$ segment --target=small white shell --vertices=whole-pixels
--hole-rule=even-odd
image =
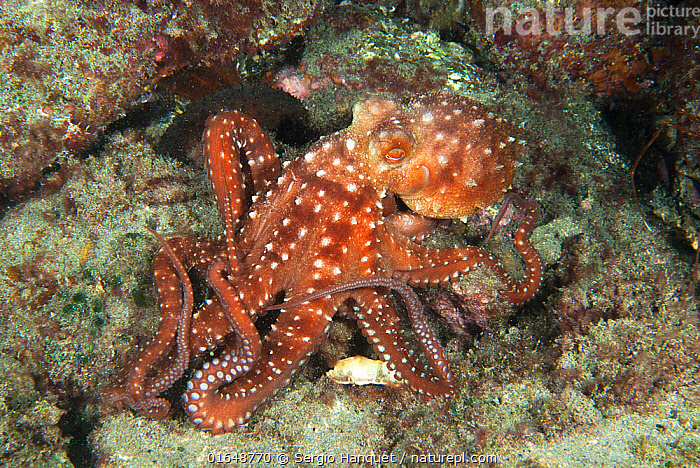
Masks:
[[[354,356],[338,361],[334,368],[328,371],[326,375],[335,382],[346,385],[365,385],[369,384],[398,386],[401,382],[394,377],[395,372],[389,369],[386,362],[371,359],[361,356]]]

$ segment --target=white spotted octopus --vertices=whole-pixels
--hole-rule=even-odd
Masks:
[[[163,417],[171,407],[162,394],[184,375],[192,356],[210,356],[192,374],[183,397],[186,412],[194,425],[217,434],[244,424],[259,407],[290,382],[291,377],[323,343],[336,312],[354,318],[373,349],[400,381],[427,395],[445,395],[454,391],[454,382],[445,353],[423,315],[419,300],[409,286],[446,284],[480,266],[491,269],[505,283],[504,297],[517,304],[534,296],[542,280],[541,260],[529,240],[537,214],[535,205],[516,196],[509,199],[527,215],[513,237],[526,266],[524,277],[515,281],[487,251],[477,247],[428,249],[411,240],[413,230],[428,218],[462,218],[503,198],[514,177],[514,161],[522,149],[515,137],[515,128],[471,99],[446,94],[423,95],[406,102],[375,98],[355,104],[351,127],[320,139],[305,155],[281,168],[271,142],[255,120],[239,112],[224,112],[208,119],[203,139],[209,175],[225,226],[225,237],[218,239],[175,238],[167,241],[155,234],[164,246],[153,263],[161,323],[156,336],[126,368],[126,381],[109,391],[106,401],[113,406],[129,406],[150,416]],[[389,290],[394,289],[402,294],[421,354],[414,352],[405,335]],[[188,269],[195,269],[215,292],[196,312]],[[268,334],[262,338],[254,322],[270,309],[282,309]],[[246,209],[244,180],[252,182],[255,195]],[[394,196],[400,197],[414,213],[397,213]]]

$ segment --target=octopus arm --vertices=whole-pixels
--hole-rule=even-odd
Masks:
[[[155,418],[163,418],[170,408],[169,402],[156,396],[171,387],[183,374],[188,362],[191,348],[190,337],[191,318],[193,307],[192,286],[185,270],[191,267],[201,268],[200,262],[190,261],[201,256],[212,257],[219,247],[215,241],[204,239],[177,238],[166,241],[152,231],[163,244],[163,249],[157,254],[153,264],[155,287],[159,297],[158,308],[161,318],[158,331],[137,357],[124,367],[127,374],[126,380],[122,385],[109,390],[105,399],[110,406],[121,406],[122,402]]]
[[[516,248],[521,255],[526,267],[526,272],[523,278],[516,281],[495,258],[483,249],[475,247],[467,247],[437,250],[424,248],[407,240],[395,239],[395,249],[402,254],[403,262],[393,273],[393,277],[407,282],[412,285],[443,285],[456,280],[460,275],[468,273],[478,267],[483,266],[490,269],[499,276],[506,286],[505,296],[513,303],[522,303],[532,298],[542,283],[542,262],[538,253],[530,241],[530,237],[538,211],[533,203],[513,201],[513,203],[527,211],[526,218],[516,231],[514,236]]]
[[[248,220],[238,234],[237,240],[242,262],[250,255],[252,247],[260,244],[262,239],[269,238],[273,226],[279,225],[293,203],[294,198],[298,195],[300,183],[295,175],[292,166],[286,170],[285,175],[278,180],[277,188],[266,193],[260,194],[248,212]],[[260,216],[259,213],[268,213],[268,216]]]
[[[233,279],[224,260],[219,259],[213,262],[209,269],[208,277],[208,282],[220,299],[225,316],[230,324],[230,327],[246,349],[246,354],[249,359],[253,360],[257,360],[260,355],[261,342],[259,334],[254,324],[250,314],[245,307],[236,288],[230,281]]]
[[[397,311],[390,301],[387,288],[362,289],[356,297],[358,312],[353,313],[363,333],[381,360],[386,362],[390,370],[394,370],[396,379],[404,381],[421,393],[436,396],[449,394],[454,391],[453,380],[444,351],[431,330],[425,331],[430,326],[422,319],[413,324],[416,338],[428,363],[427,367],[414,357],[411,346],[402,332],[402,327]],[[406,303],[410,313],[415,305]]]
[[[185,396],[186,409],[191,421],[203,430],[208,430],[215,434],[228,431],[246,422],[259,406],[288,384],[292,376],[325,339],[334,306],[329,298],[320,298],[305,304],[282,310],[274,326],[263,342],[259,359],[249,361],[245,359],[246,350],[243,341],[239,336],[224,351],[222,357],[205,364],[206,368],[195,372],[195,377],[188,385],[188,390]]]
[[[256,194],[278,176],[281,170],[279,160],[269,139],[255,119],[238,112],[222,112],[208,119],[203,136],[204,151],[207,156],[207,167],[215,197],[224,221],[229,262],[234,273],[238,272],[240,257],[235,241],[235,225],[244,210],[246,194],[243,175],[244,169],[241,160],[245,160],[252,180],[251,190]]]
[[[368,276],[354,279],[325,288],[319,289],[305,296],[290,299],[289,303],[265,308],[269,310],[291,307],[324,296],[345,293],[340,299],[341,305],[339,311],[342,315],[356,319],[368,340],[393,371],[400,367],[399,373],[408,376],[406,380],[420,390],[426,389],[429,394],[442,394],[451,392],[452,377],[444,351],[437,337],[424,314],[424,307],[421,300],[409,285],[401,281],[383,276]],[[395,309],[387,299],[390,289],[399,293],[403,299],[416,340],[423,351],[425,357],[436,378],[431,378],[432,382],[428,385],[415,379],[416,369],[421,366],[411,357],[411,353],[401,355],[400,359],[395,359],[400,355],[398,351],[412,349],[396,330],[403,330],[399,323],[399,319]],[[345,300],[349,297],[354,298],[350,303],[360,304],[361,308],[355,305],[356,313]],[[429,389],[437,380],[442,384],[442,388]],[[427,372],[423,369],[419,378],[425,379]],[[393,341],[384,334],[389,335],[395,335]],[[358,289],[358,293],[349,293]]]

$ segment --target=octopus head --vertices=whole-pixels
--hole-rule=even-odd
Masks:
[[[499,200],[510,186],[514,176],[514,161],[523,148],[516,138],[516,128],[487,110],[479,103],[467,98],[443,94],[420,96],[404,105],[394,101],[382,99],[370,99],[357,104],[354,109],[352,125],[348,129],[348,137],[357,142],[354,148],[368,177],[373,181],[377,189],[385,189],[400,197],[410,209],[422,215],[437,218],[464,217]]]

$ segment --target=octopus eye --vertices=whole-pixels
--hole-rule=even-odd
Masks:
[[[385,159],[389,162],[390,162],[394,163],[399,161],[405,157],[406,153],[402,148],[394,148],[385,153]]]
[[[370,151],[375,158],[380,158],[391,164],[399,163],[412,155],[415,146],[414,137],[410,134],[399,128],[392,128],[388,129],[383,129],[374,134],[370,141]]]

